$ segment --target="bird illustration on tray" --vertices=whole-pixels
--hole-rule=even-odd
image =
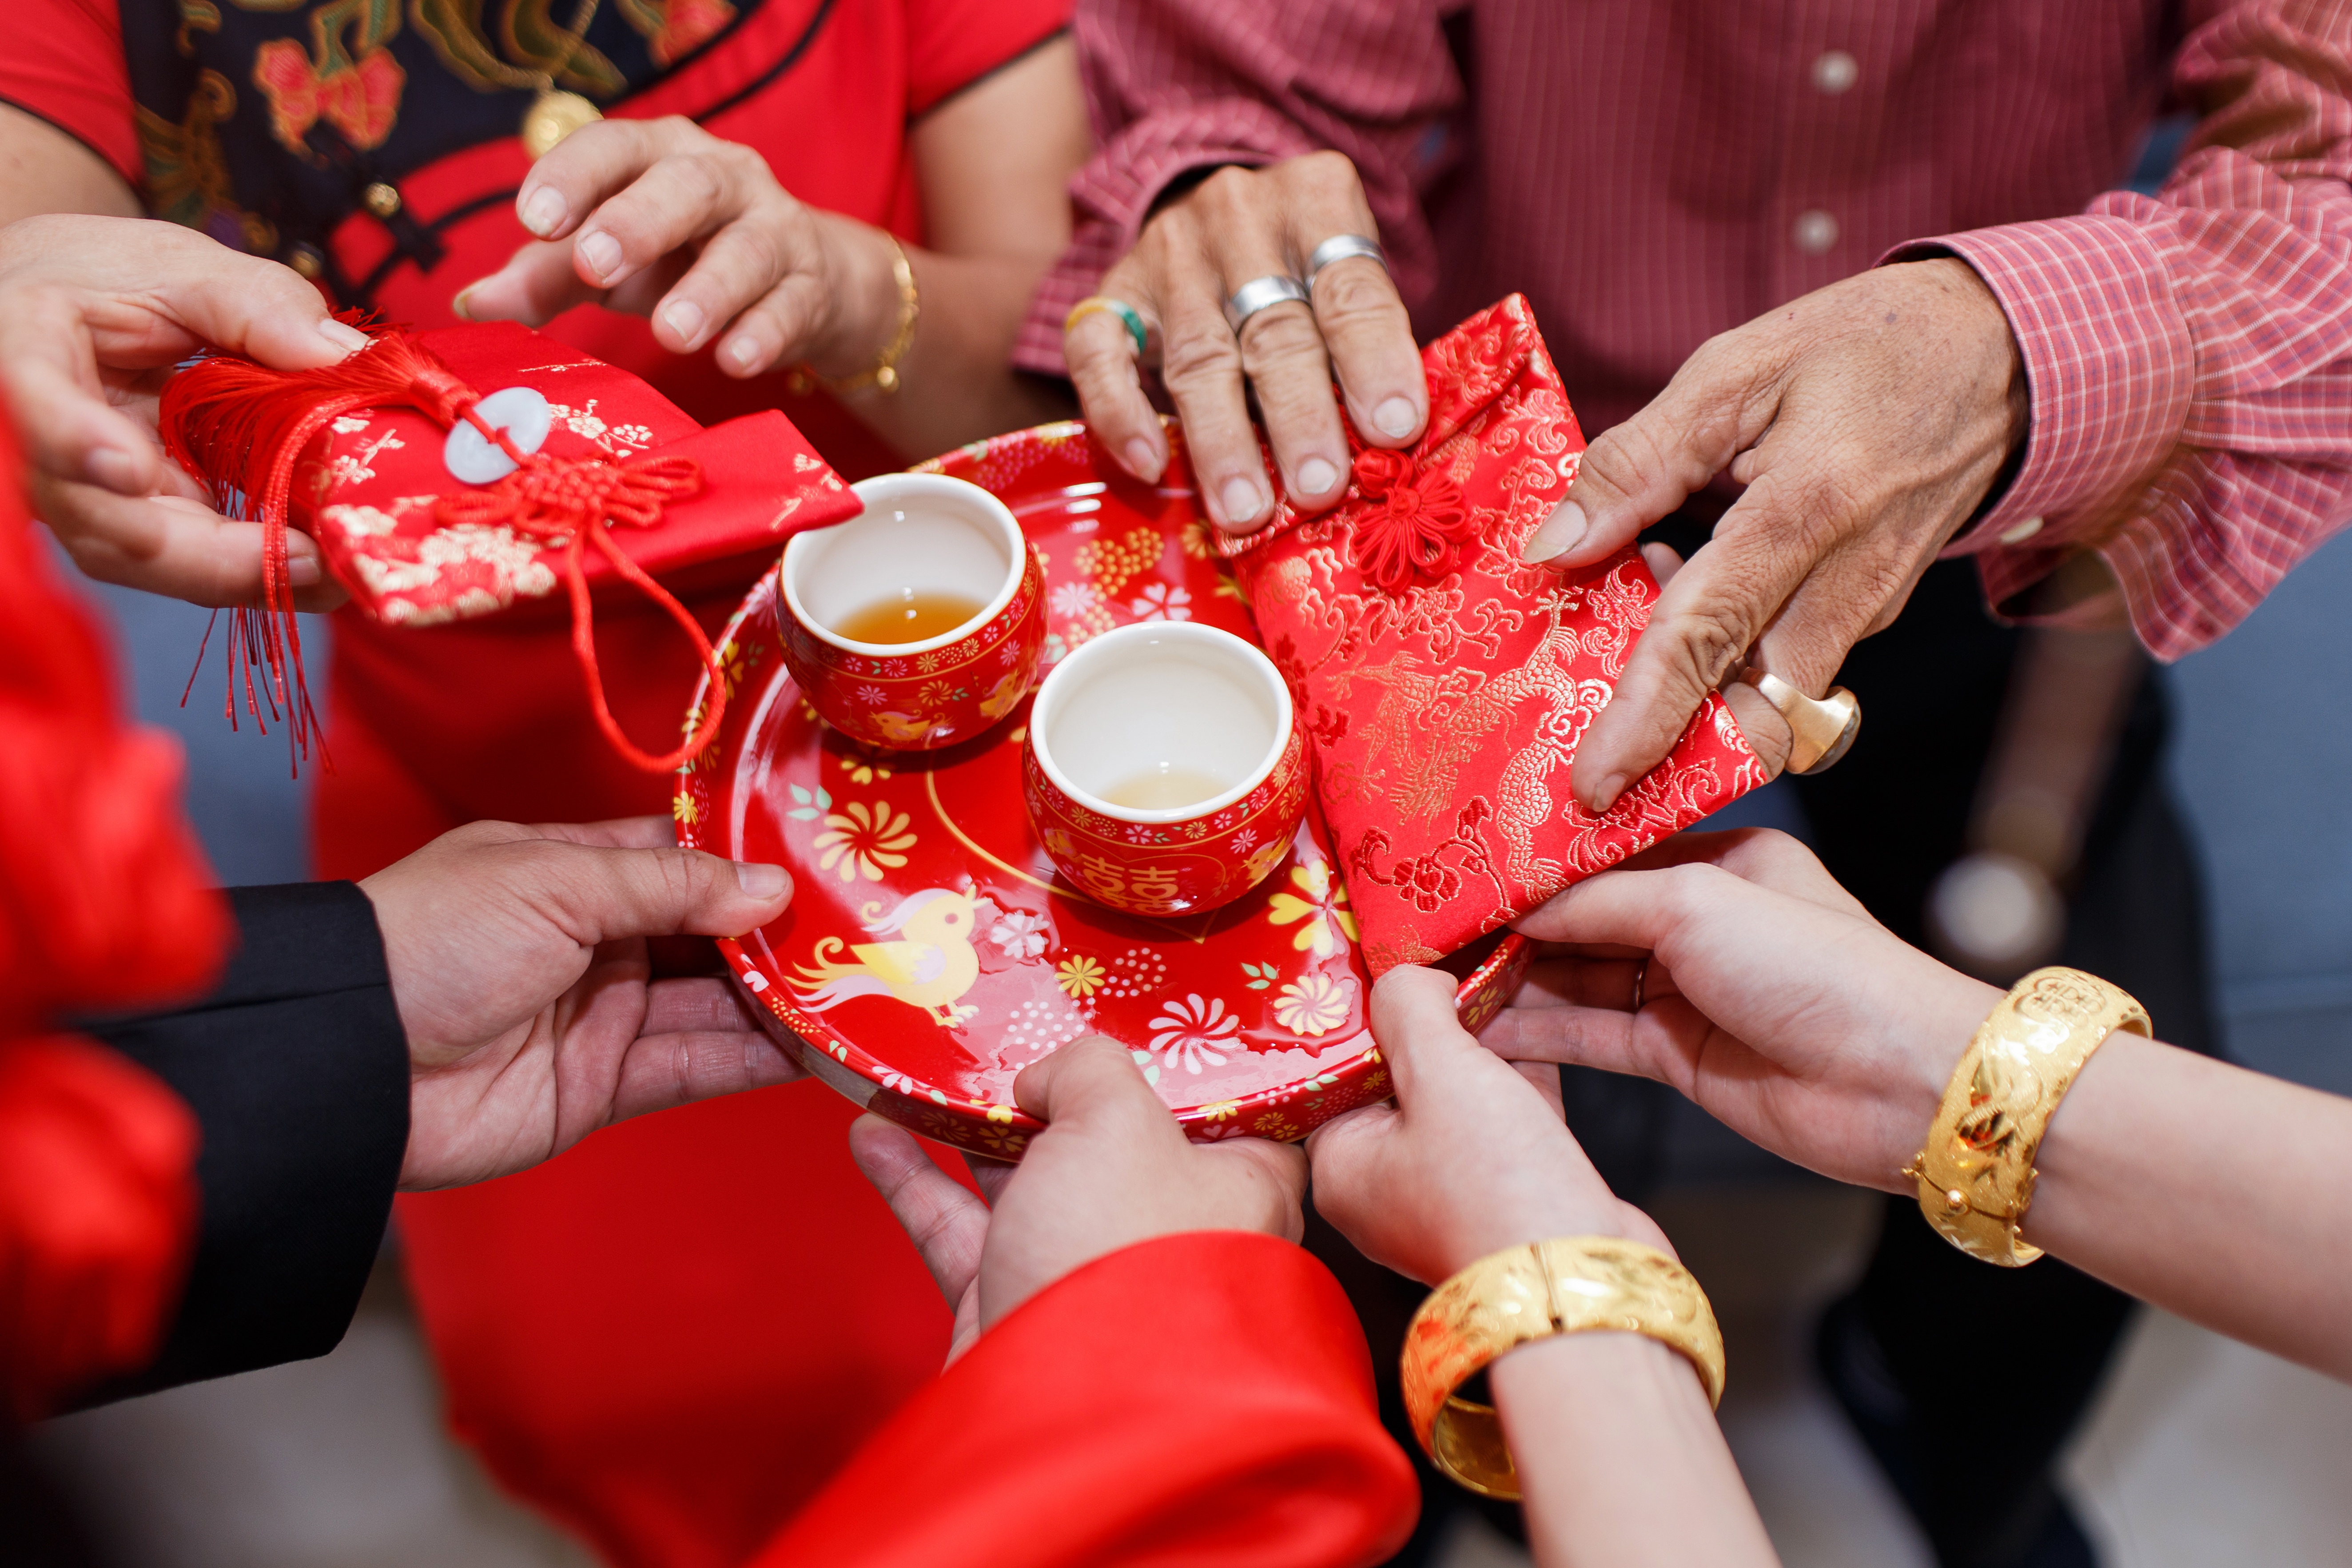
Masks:
[[[940,1026],[953,1027],[978,1015],[979,1008],[956,1005],[979,977],[979,957],[972,940],[983,918],[997,912],[989,900],[940,887],[912,893],[877,919],[869,904],[865,927],[871,933],[898,939],[848,945],[834,935],[819,939],[812,952],[812,964],[794,966],[799,1005],[810,1012],[824,1012],[858,996],[883,996],[922,1009]],[[838,961],[845,948],[856,962]]]

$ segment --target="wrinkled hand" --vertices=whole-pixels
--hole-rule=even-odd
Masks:
[[[1927,565],[1977,508],[2027,427],[2026,385],[2020,353],[1998,302],[1965,262],[1947,258],[1883,267],[1821,289],[1702,345],[1649,406],[1591,443],[1567,500],[1529,542],[1528,556],[1576,569],[1604,560],[1726,470],[1746,489],[1659,600],[1610,702],[1581,741],[1571,773],[1574,796],[1597,814],[1665,755],[1702,700],[1749,659],[1813,696],[1823,695],[1853,643],[1892,622]],[[1785,756],[1785,724],[1759,699],[1738,707],[1743,725],[1781,731],[1775,749]]]
[[[1017,1167],[971,1156],[969,1163],[989,1203],[982,1202],[931,1163],[912,1133],[877,1115],[863,1116],[849,1129],[853,1156],[905,1227],[956,1314],[949,1360],[961,1354],[978,1335],[1033,1295],[1087,1262],[1155,1237],[1205,1230],[1255,1230],[1297,1241],[1303,1233],[1304,1158],[1292,1147],[1249,1137],[1193,1145],[1121,1047],[1098,1036],[1073,1042],[1020,1073],[1013,1085],[1016,1104],[1051,1125],[1033,1139]]]
[[[1557,1069],[1543,1064],[1513,1066],[1482,1047],[1457,1022],[1453,979],[1433,970],[1402,966],[1381,977],[1372,996],[1372,1030],[1395,1083],[1395,1103],[1356,1110],[1320,1127],[1308,1139],[1316,1205],[1367,1258],[1432,1285],[1480,1258],[1519,1243],[1575,1236],[1621,1236],[1672,1251],[1653,1221],[1612,1194],[1563,1122]]]
[[[847,375],[866,367],[897,321],[898,303],[886,244],[875,231],[803,205],[782,188],[758,151],[712,136],[688,119],[603,120],[576,130],[534,164],[516,197],[518,218],[541,239],[520,249],[503,268],[460,291],[454,309],[470,320],[514,320],[536,326],[584,301],[650,318],[656,341],[672,353],[691,353],[714,342],[719,369],[738,378],[805,360],[824,374]]]
[[[1796,839],[1768,830],[1684,835],[1565,891],[1517,922],[1521,931],[1558,946],[1540,956],[1517,996],[1483,1032],[1484,1044],[1503,1058],[1592,1066],[1664,1081],[1758,1145],[1837,1180],[1897,1193],[1912,1190],[1899,1171],[1917,1153],[1955,1064],[2001,992],[1943,966],[1878,926]],[[1646,952],[1640,1013],[1629,1013],[1636,966]]]
[[[1237,341],[1223,318],[1223,301],[1244,282],[1271,274],[1301,278],[1315,247],[1338,235],[1378,236],[1352,163],[1327,151],[1255,170],[1228,166],[1160,209],[1143,228],[1135,249],[1107,273],[1098,292],[1133,306],[1156,328],[1153,354],[1180,417],[1204,507],[1216,525],[1239,533],[1268,517],[1274,501],[1244,394],[1254,389],[1287,495],[1305,510],[1324,509],[1345,494],[1349,459],[1331,386],[1336,373],[1356,430],[1370,445],[1402,448],[1419,437],[1428,418],[1428,393],[1407,312],[1386,272],[1370,258],[1336,262],[1315,279],[1312,306],[1286,302],[1251,317]],[[1137,478],[1156,481],[1169,458],[1160,422],[1141,389],[1131,339],[1115,316],[1098,311],[1082,318],[1066,332],[1065,356],[1092,430]]]
[[[413,1067],[411,1134],[401,1184],[411,1189],[457,1185],[525,1169],[565,1150],[593,1131],[632,1116],[801,1077],[725,981],[715,977],[651,981],[646,937],[675,934],[736,935],[779,916],[792,892],[782,867],[745,866],[673,847],[668,819],[648,817],[581,826],[525,826],[484,821],[451,832],[359,884],[373,903]]]
[[[204,487],[163,454],[156,434],[156,406],[163,382],[175,364],[208,345],[289,371],[334,364],[368,340],[333,318],[318,290],[278,262],[239,254],[176,223],[114,217],[45,215],[0,227],[0,383],[30,459],[33,507],[81,570],[93,578],[215,607],[257,602],[262,591],[262,526],[226,519],[210,506]],[[297,531],[289,535],[289,571],[299,608],[330,610],[345,596],[322,573],[315,542]]]

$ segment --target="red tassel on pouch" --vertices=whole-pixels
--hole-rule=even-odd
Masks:
[[[723,713],[727,688],[708,637],[685,606],[614,544],[607,525],[654,526],[667,500],[693,494],[702,487],[699,467],[692,458],[641,456],[621,463],[525,453],[475,411],[481,395],[403,331],[354,321],[373,341],[333,367],[283,373],[226,354],[200,360],[169,381],[162,396],[158,426],[167,453],[209,482],[222,512],[263,525],[263,601],[231,612],[227,715],[234,724],[240,679],[247,713],[263,724],[263,706],[289,723],[289,752],[305,758],[319,731],[302,668],[299,634],[287,568],[289,517],[298,466],[309,445],[335,420],[361,410],[413,406],[445,429],[463,420],[505,453],[517,468],[495,485],[447,496],[435,510],[444,521],[506,527],[517,537],[561,549],[572,614],[573,641],[601,732],[625,758],[647,772],[673,772],[710,742]],[[664,755],[648,754],[623,734],[608,708],[595,660],[591,598],[583,574],[584,551],[592,543],[618,574],[654,599],[686,631],[711,680],[709,707],[681,747]],[[267,673],[257,691],[252,671],[257,664]]]

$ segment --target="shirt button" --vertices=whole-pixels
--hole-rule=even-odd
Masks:
[[[1792,226],[1792,241],[1799,249],[1812,255],[1823,254],[1837,242],[1840,226],[1832,215],[1818,208],[1800,213]]]
[[[1859,76],[1859,64],[1853,56],[1845,51],[1832,49],[1816,58],[1811,68],[1811,82],[1822,94],[1832,96],[1841,95],[1855,85]]]
[[[1999,536],[2000,542],[2011,545],[2020,543],[2036,535],[2043,528],[2045,520],[2040,516],[2032,516],[2003,531]]]

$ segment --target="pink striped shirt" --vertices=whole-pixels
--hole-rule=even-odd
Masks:
[[[1977,555],[1991,601],[2000,604],[2086,546],[2110,563],[2144,642],[2168,659],[2219,637],[2352,512],[2352,0],[1081,0],[1076,26],[1100,151],[1073,182],[1078,235],[1041,292],[1017,352],[1028,368],[1060,371],[1060,318],[1133,243],[1150,204],[1174,176],[1205,164],[1262,164],[1327,146],[1349,154],[1360,170],[1398,279],[1425,336],[1514,288],[1528,294],[1589,432],[1638,409],[1705,338],[1880,260],[1937,247],[1970,261],[2008,311],[2031,381],[2032,426],[2021,469],[2001,498],[1950,549]],[[2201,115],[2179,167],[2156,198],[2113,192],[2152,115],[2168,97]]]

